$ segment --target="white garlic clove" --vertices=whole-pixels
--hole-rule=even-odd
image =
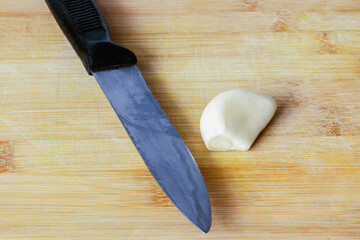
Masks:
[[[241,89],[234,89],[222,93],[211,100],[204,110],[200,122],[201,135],[208,149],[214,151],[223,151],[236,150],[247,151],[251,146],[259,134],[271,120],[277,108],[277,104],[271,96],[264,95],[251,90]]]

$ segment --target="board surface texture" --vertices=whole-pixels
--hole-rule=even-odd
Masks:
[[[213,227],[207,235],[203,235],[172,205],[150,174],[94,78],[89,76],[53,18],[43,0],[1,0],[0,5],[0,201],[0,239],[88,239],[142,239],[308,239],[339,240],[360,239],[360,6],[358,0],[315,0],[311,1],[289,0],[208,0],[161,1],[157,0],[97,0],[110,27],[114,41],[134,51],[139,59],[139,67],[153,93],[195,157],[207,183],[213,211]],[[199,126],[200,115],[207,103],[219,93],[234,88],[252,89],[274,97],[279,106],[275,117],[248,152],[208,152],[201,138]]]

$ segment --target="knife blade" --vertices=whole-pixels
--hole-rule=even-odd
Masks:
[[[88,73],[94,76],[116,113],[152,175],[168,197],[179,210],[196,226],[206,234],[211,228],[211,207],[206,186],[200,171],[193,157],[178,133],[167,117],[151,92],[136,65],[137,59],[133,52],[114,43],[110,40],[108,28],[99,9],[94,0],[46,0],[51,11],[64,33],[81,59]]]

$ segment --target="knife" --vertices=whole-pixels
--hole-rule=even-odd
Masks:
[[[127,49],[122,47],[111,41],[108,28],[98,7],[94,0],[45,0],[59,25],[80,58],[88,73],[94,76],[116,113],[151,173],[162,189],[177,208],[196,226],[206,234],[211,228],[211,207],[206,186],[200,171],[192,155],[179,135],[152,94],[136,65],[137,59],[134,53]]]

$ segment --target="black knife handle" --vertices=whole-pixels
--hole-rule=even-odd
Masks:
[[[64,33],[81,59],[86,69],[91,76],[93,71],[94,72],[113,69],[120,67],[136,64],[137,60],[135,54],[131,51],[118,45],[111,41],[108,28],[98,7],[94,0],[45,0],[56,20]]]

